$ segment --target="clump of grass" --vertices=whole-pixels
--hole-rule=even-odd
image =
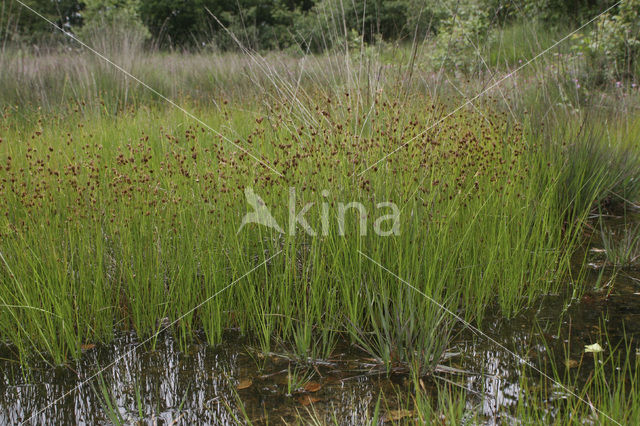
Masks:
[[[490,34],[480,53],[491,69],[513,69],[532,59],[541,52],[553,45],[560,39],[572,31],[571,29],[557,26],[551,26],[535,21],[533,22],[516,22],[497,29]],[[571,50],[569,43],[564,43],[552,53],[566,53]]]
[[[638,386],[640,359],[637,355],[634,340],[626,338],[616,346],[608,342],[603,353],[584,354],[576,370],[571,371],[567,368],[564,376],[558,366],[551,363],[552,374],[556,381],[565,385],[573,393],[568,393],[552,383],[545,383],[543,387],[531,382],[530,376],[522,374],[521,397],[515,409],[515,416],[526,423],[583,424],[588,421],[605,424],[636,424],[640,419],[639,401],[640,393]],[[588,374],[581,373],[581,369],[586,369]]]
[[[311,380],[315,373],[307,369],[302,369],[297,367],[291,368],[291,366],[288,366],[287,371],[287,376],[286,395],[291,396],[295,393],[303,389],[306,384]]]
[[[495,304],[508,316],[559,286],[559,277],[566,273],[581,223],[606,180],[604,171],[569,175],[561,162],[570,162],[562,150],[554,160],[521,128],[510,125],[505,115],[487,109],[483,115],[461,110],[438,129],[428,129],[428,122],[439,118],[439,107],[424,108],[426,99],[418,94],[402,105],[379,94],[372,104],[372,119],[364,126],[353,112],[359,102],[344,94],[338,99],[311,98],[316,104],[302,107],[285,98],[257,121],[248,113],[203,108],[197,113],[215,128],[229,120],[237,123],[238,140],[279,169],[280,178],[246,154],[210,136],[202,126],[185,120],[172,111],[141,108],[115,120],[108,115],[72,113],[61,120],[37,120],[30,125],[8,119],[2,131],[3,166],[0,249],[6,261],[0,269],[4,309],[0,314],[0,334],[23,353],[42,351],[59,364],[79,355],[81,342],[110,340],[115,328],[133,329],[141,336],[152,336],[166,323],[176,322],[174,330],[183,343],[201,328],[211,343],[219,342],[225,329],[236,328],[254,337],[265,352],[280,344],[290,345],[302,360],[328,357],[338,339],[348,338],[388,365],[417,363],[425,374],[433,368],[447,344],[452,323],[433,300],[473,321]],[[252,187],[263,199],[279,222],[287,225],[290,188],[295,188],[297,210],[310,201],[319,207],[306,216],[317,236],[305,235],[300,228],[294,237],[254,225],[237,232],[246,208],[242,189]],[[403,211],[398,232],[382,238],[371,230],[380,201],[394,201]],[[344,212],[345,227],[338,227],[339,204],[359,200],[370,216],[365,222],[351,210]],[[224,292],[226,286],[280,250],[281,254]],[[582,186],[581,180],[589,181],[589,190],[566,198],[567,184]],[[295,111],[316,111],[315,121],[297,117]],[[378,164],[374,163],[412,138],[413,142]],[[322,205],[329,209],[327,233],[323,231]],[[579,196],[571,216],[566,202]],[[380,224],[388,231],[394,228],[389,221]]]

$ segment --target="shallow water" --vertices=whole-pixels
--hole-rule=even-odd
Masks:
[[[313,378],[322,387],[314,392],[297,392],[290,396],[286,395],[288,370],[295,367],[284,357],[276,355],[261,359],[256,353],[248,354],[239,340],[213,348],[204,343],[191,345],[186,352],[180,352],[176,343],[169,337],[160,338],[155,351],[131,351],[137,342],[133,335],[124,335],[107,347],[89,349],[78,363],[68,368],[51,369],[44,365],[29,370],[30,377],[26,380],[16,362],[3,359],[0,386],[0,424],[14,424],[24,421],[39,410],[44,410],[31,420],[36,424],[85,424],[108,423],[101,400],[100,377],[94,380],[92,385],[82,386],[53,406],[46,408],[51,403],[92,375],[101,366],[107,366],[117,358],[122,357],[113,368],[107,368],[101,376],[125,421],[132,422],[138,418],[138,407],[142,407],[145,419],[156,420],[158,424],[172,424],[175,420],[182,424],[204,423],[223,424],[234,424],[234,415],[240,415],[236,408],[236,397],[241,399],[250,419],[257,422],[263,420],[294,420],[297,410],[303,413],[312,400],[318,409],[326,405],[346,424],[359,424],[363,410],[368,410],[380,388],[391,387],[391,381],[381,376],[369,376],[357,370],[363,369],[363,363],[346,353],[331,362],[317,367],[323,378]],[[138,404],[136,398],[136,386],[142,402]],[[247,388],[235,390],[239,383]]]
[[[406,376],[377,374],[378,368],[371,360],[349,348],[339,348],[334,357],[301,374],[313,374],[310,385],[288,396],[287,376],[296,367],[284,354],[262,355],[250,349],[239,337],[229,335],[225,344],[213,348],[203,343],[193,343],[183,353],[170,336],[161,336],[154,351],[146,346],[133,351],[137,341],[133,335],[123,334],[108,346],[88,348],[81,359],[73,365],[53,369],[45,363],[37,363],[28,370],[22,369],[8,348],[0,349],[0,424],[15,424],[31,419],[31,424],[109,424],[110,420],[105,413],[103,389],[108,389],[109,398],[127,424],[139,420],[139,409],[148,424],[235,424],[242,418],[237,401],[241,400],[248,418],[257,424],[291,422],[311,410],[316,417],[328,421],[334,418],[341,424],[362,424],[362,419],[372,412],[381,392],[386,396],[382,411],[396,408],[396,394],[409,392]],[[589,361],[583,347],[596,342],[608,349],[602,335],[605,331],[612,346],[625,337],[640,337],[640,270],[619,272],[611,291],[588,292],[561,314],[567,295],[548,295],[535,306],[508,322],[498,315],[484,319],[481,329],[500,343],[544,370],[550,358],[563,369],[566,350],[571,360]],[[439,372],[434,380],[452,380],[470,389],[468,407],[481,412],[486,423],[498,423],[509,417],[509,408],[519,399],[522,364],[514,355],[468,330],[460,330],[451,347],[446,365],[464,371],[455,373]],[[602,265],[597,248],[591,256],[593,267],[582,284],[591,289],[597,281]],[[91,379],[94,373],[116,361],[97,378]],[[589,362],[585,362],[581,374],[589,374]]]

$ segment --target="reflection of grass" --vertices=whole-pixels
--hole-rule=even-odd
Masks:
[[[640,358],[636,352],[635,342],[627,339],[617,346],[603,343],[606,352],[593,354],[583,354],[583,359],[570,369],[551,363],[549,375],[562,386],[540,377],[538,373],[524,367],[520,378],[517,402],[511,406],[499,406],[497,411],[487,416],[482,407],[483,398],[494,398],[492,394],[480,395],[465,390],[465,379],[453,377],[445,381],[437,378],[432,387],[426,388],[422,378],[413,375],[408,385],[397,386],[392,393],[383,394],[370,402],[367,424],[376,424],[383,419],[392,424],[479,424],[498,420],[526,424],[578,425],[587,424],[637,424],[640,420]],[[314,424],[340,424],[330,421],[336,415],[330,408],[326,412],[313,409],[299,415],[302,422],[312,418]]]
[[[97,379],[97,390],[92,382],[91,385],[102,407],[103,411],[111,423],[118,426],[123,425],[126,423],[125,419],[121,412],[116,400],[107,384],[105,382],[104,377],[100,374]]]
[[[133,394],[127,398],[122,396],[123,389],[114,389],[108,385],[103,375],[99,374],[96,380],[97,384],[93,382],[89,383],[101,406],[103,412],[111,423],[115,425],[145,424],[150,420],[157,421],[156,416],[153,412],[149,413],[145,407],[149,402],[144,399],[141,384],[137,382],[132,384]],[[189,388],[188,386],[176,410],[177,415],[173,421],[168,423],[169,425],[179,424],[183,408],[189,394]],[[122,401],[132,400],[133,406],[122,406]],[[125,415],[121,414],[124,410],[127,414]]]
[[[409,398],[399,396],[398,398],[402,405],[405,413],[412,413],[400,424],[407,424],[408,422],[415,421],[419,424],[475,424],[477,415],[472,411],[473,403],[469,403],[466,394],[465,389],[447,382],[437,382],[435,387],[430,393],[425,387],[422,379],[414,377],[411,384],[414,388],[414,394]],[[391,409],[387,409],[387,413],[394,413]]]
[[[640,259],[640,225],[625,226],[622,230],[615,230],[609,227],[601,227],[601,234],[607,261],[616,267],[624,268],[635,267]]]
[[[446,384],[438,384],[432,389],[428,390],[423,387],[421,378],[411,383],[412,388],[409,392],[405,388],[395,387],[390,394],[381,393],[370,401],[368,409],[358,413],[358,424],[367,424],[371,425],[384,424],[402,425],[425,424],[439,425],[444,424],[475,424],[481,419],[474,411],[474,404],[467,400],[465,390],[459,387]],[[319,409],[313,406],[302,410],[297,410],[297,424],[330,425],[337,425],[344,424],[335,408]],[[357,417],[354,413],[350,418]]]

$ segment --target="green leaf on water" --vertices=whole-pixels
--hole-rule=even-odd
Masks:
[[[589,345],[585,345],[585,352],[588,353],[598,353],[603,351],[604,349],[597,343],[596,343]]]

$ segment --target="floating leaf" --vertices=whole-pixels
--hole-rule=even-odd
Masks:
[[[94,344],[89,343],[85,344],[82,344],[81,346],[81,350],[84,351],[94,349],[96,345]]]
[[[253,383],[251,379],[249,378],[245,378],[240,380],[236,387],[239,390],[245,389],[250,387],[252,384]]]
[[[604,349],[598,344],[600,343],[596,343],[589,345],[585,345],[585,352],[590,353],[598,353],[603,351]]]
[[[401,420],[406,417],[412,416],[413,412],[409,410],[405,409],[401,409],[397,410],[391,410],[386,413],[383,418],[383,422],[391,422]]]
[[[322,388],[322,386],[320,383],[311,381],[304,386],[304,390],[308,392],[316,392]]]

